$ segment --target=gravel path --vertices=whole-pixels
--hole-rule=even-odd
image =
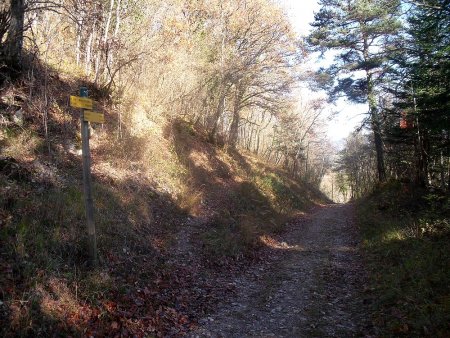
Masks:
[[[271,252],[267,261],[254,267],[232,282],[237,290],[233,299],[228,299],[219,304],[217,312],[200,320],[199,328],[190,333],[189,337],[336,337],[369,336],[368,314],[362,296],[365,279],[357,246],[358,242],[357,232],[352,221],[353,213],[353,205],[330,205],[316,209],[310,216],[300,218],[289,225],[281,240],[268,239],[267,244]]]

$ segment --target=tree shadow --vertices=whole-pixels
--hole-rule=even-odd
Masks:
[[[252,168],[245,157],[235,150],[219,151],[203,137],[195,131],[191,125],[183,121],[177,120],[166,126],[165,136],[173,138],[174,149],[179,160],[187,170],[190,196],[200,196],[197,207],[191,214],[207,219],[206,228],[200,237],[209,260],[219,259],[223,256],[240,257],[254,253],[254,248],[261,245],[260,236],[281,230],[287,218],[286,214],[275,209],[273,204],[258,186],[253,178]]]
[[[421,238],[407,238],[386,240],[374,243],[368,250],[368,265],[371,276],[371,291],[369,295],[371,300],[371,308],[374,314],[373,319],[383,335],[394,336],[398,334],[400,327],[408,326],[408,336],[444,336],[450,330],[448,305],[441,300],[450,298],[448,266],[450,266],[449,244],[450,231],[444,233],[428,235]],[[392,236],[392,232],[386,231],[386,237]]]
[[[161,304],[175,301],[172,295],[156,300],[157,292],[145,294],[149,306],[136,309],[135,299],[139,296],[138,285],[153,285],[156,290],[165,286],[158,284],[172,250],[173,236],[186,217],[184,211],[180,209],[169,194],[159,191],[150,181],[146,181],[141,177],[128,177],[122,181],[108,182],[105,178],[93,175],[93,188],[100,266],[98,270],[91,270],[88,265],[87,234],[85,219],[82,186],[76,184],[63,188],[49,185],[44,192],[37,186],[31,186],[26,182],[20,182],[19,195],[11,199],[8,206],[0,203],[0,213],[11,210],[9,222],[0,224],[0,252],[2,259],[0,263],[0,332],[6,336],[50,336],[56,333],[66,336],[80,336],[92,327],[101,335],[108,335],[112,332],[111,325],[121,315],[115,310],[98,320],[98,314],[105,311],[103,303],[120,302],[122,309],[129,309],[136,318],[153,315]],[[27,193],[27,201],[21,201],[19,196]],[[129,293],[136,293],[135,298],[127,298]],[[62,294],[57,292],[62,288],[66,288]],[[78,315],[87,310],[86,316]],[[52,283],[60,285],[56,289]],[[54,316],[56,309],[60,313]]]
[[[52,180],[42,179],[31,172],[32,179],[5,177],[0,171],[0,180],[8,192],[0,202],[0,214],[6,218],[0,224],[0,318],[0,332],[6,336],[48,336],[55,334],[80,336],[92,325],[91,320],[95,320],[95,328],[107,336],[111,331],[111,323],[115,321],[116,312],[100,320],[95,319],[99,311],[105,311],[100,303],[113,301],[117,292],[135,292],[137,283],[152,283],[159,278],[171,253],[174,235],[187,216],[168,193],[160,191],[153,182],[137,174],[120,180],[107,177],[94,172],[92,179],[95,211],[94,220],[96,226],[100,260],[99,270],[93,272],[88,265],[87,234],[84,209],[83,188],[81,184],[81,172],[78,168],[78,179],[73,177],[62,185]],[[71,289],[66,293],[72,300],[67,306],[57,303],[61,297],[52,293],[50,283],[54,278]],[[43,310],[44,304],[37,287],[45,291],[63,316],[55,316]],[[75,317],[79,311],[85,311],[86,307],[90,309],[88,317]],[[134,305],[132,301],[121,299],[125,308]],[[81,169],[81,159],[75,156],[74,163]],[[20,302],[24,295],[30,295],[31,299]],[[79,284],[77,299],[74,288]],[[166,304],[164,299],[154,304]],[[103,274],[108,277],[106,283],[102,278]],[[147,297],[156,297],[153,293]]]
[[[252,169],[246,159],[237,149],[233,148],[229,148],[228,150],[227,148],[227,152],[239,166],[239,167],[243,169],[247,176],[251,176],[252,174]]]

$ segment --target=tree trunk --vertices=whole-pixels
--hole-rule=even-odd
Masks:
[[[92,67],[91,62],[92,64],[92,48],[93,42],[95,39],[96,26],[96,22],[95,20],[92,24],[92,28],[87,41],[86,44],[85,66],[85,74],[89,76],[91,72]]]
[[[450,191],[450,157],[447,157],[447,190]],[[450,130],[447,130],[447,154],[450,154]]]
[[[220,118],[223,114],[223,113],[225,106],[225,99],[227,91],[224,85],[222,83],[220,92],[219,101],[216,110],[212,118],[212,128],[209,134],[209,138],[211,142],[214,142]]]
[[[377,105],[375,97],[374,81],[372,77],[372,74],[369,69],[364,70],[366,74],[367,88],[367,96],[369,108],[369,112],[371,120],[371,125],[374,136],[374,141],[377,160],[377,170],[379,182],[383,182],[386,180],[386,176],[384,160],[384,155],[382,139],[381,134],[381,125],[379,115],[377,109]],[[363,51],[364,61],[367,62],[370,60],[369,55],[369,45],[367,35],[364,38],[364,47]]]
[[[101,62],[106,53],[106,59],[107,61],[109,50],[108,52],[109,46],[107,46],[110,26],[111,20],[114,4],[114,0],[110,0],[109,10],[106,15],[106,19],[105,24],[103,28],[103,35],[99,42],[99,47],[96,54],[95,67],[95,83],[97,84],[101,75],[101,70],[102,66]],[[106,70],[105,66],[102,71]]]
[[[446,184],[445,175],[445,163],[442,149],[441,151],[440,156],[440,185],[442,190],[446,189],[445,188],[445,182]]]
[[[76,23],[76,45],[75,49],[76,57],[76,63],[78,67],[80,65],[81,55],[81,43],[82,37],[83,23],[83,19],[79,19]]]
[[[367,83],[367,92],[368,96],[369,112],[371,120],[371,125],[374,136],[374,141],[377,160],[377,170],[379,182],[383,182],[386,181],[386,174],[384,160],[384,154],[382,138],[381,133],[381,127],[380,118],[377,110],[375,98],[374,87],[372,76],[373,75],[366,71]]]
[[[374,135],[374,140],[377,159],[377,166],[378,178],[380,182],[382,182],[386,181],[386,176],[384,160],[384,153],[382,140],[381,133],[381,129],[379,123],[379,122],[374,121],[376,122],[372,122],[372,127]],[[374,116],[376,120],[377,118],[378,120],[378,116]],[[375,114],[377,114],[376,111]]]
[[[261,136],[261,130],[262,129],[258,130],[256,140],[256,145],[255,154],[258,155],[259,155],[260,146],[261,140],[260,142]]]
[[[418,119],[416,119],[417,131],[417,137],[415,141],[415,147],[416,169],[416,183],[420,186],[427,186],[428,178],[428,154],[426,149],[427,145],[427,139],[426,135],[422,131]]]
[[[239,85],[236,89],[234,106],[233,111],[233,119],[230,128],[228,144],[231,148],[236,148],[237,143],[238,139],[238,135],[240,119],[240,110],[243,93],[243,92]]]
[[[116,20],[114,32],[113,37],[116,38],[117,38],[119,32],[121,21],[121,0],[118,0],[116,7]]]
[[[121,22],[121,0],[118,0],[116,6],[116,19],[115,26],[113,34],[113,41],[116,41],[117,37],[118,36]],[[108,43],[108,53],[106,63],[107,61],[107,67],[108,71],[106,77],[106,81],[110,81],[114,80],[111,77],[113,61],[114,57],[113,52],[114,54],[114,50],[111,50],[111,45],[112,44]]]
[[[10,8],[11,16],[7,39],[5,44],[6,46],[6,53],[5,58],[8,65],[14,68],[20,68],[22,61],[23,38],[24,30],[24,20],[25,4],[25,0],[10,0]]]

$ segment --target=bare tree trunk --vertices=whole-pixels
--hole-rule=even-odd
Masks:
[[[225,103],[226,90],[222,87],[221,92],[219,97],[219,101],[217,106],[216,111],[212,119],[212,128],[210,133],[209,136],[210,141],[213,142],[215,139],[216,134],[218,127],[218,125],[220,118],[223,114]]]
[[[22,59],[23,40],[24,28],[24,20],[25,4],[25,0],[10,0],[10,11],[11,15],[10,22],[7,39],[5,44],[6,46],[6,60],[7,64],[14,68],[20,67]]]
[[[282,158],[282,156],[281,152],[278,152],[277,150],[275,164],[278,165],[279,165],[280,162]]]
[[[87,42],[86,45],[85,67],[85,69],[86,75],[90,75],[91,70],[92,66],[91,67],[92,55],[92,45],[95,38],[96,25],[96,21],[95,20],[92,24],[92,28]]]
[[[377,159],[377,166],[378,178],[380,182],[384,182],[386,179],[386,174],[384,160],[384,153],[382,140],[381,133],[381,124],[377,108],[375,97],[375,93],[374,82],[370,70],[366,69],[367,92],[367,96],[369,108],[369,112],[371,120],[371,125],[374,136],[374,140]],[[364,36],[364,43],[363,50],[364,60],[367,61],[369,60],[369,51],[368,38]]]
[[[94,75],[95,83],[99,82],[98,81],[98,80],[100,69],[100,64],[101,52],[98,47],[96,50],[95,57],[95,68],[94,66],[95,77]]]
[[[238,138],[238,131],[239,129],[240,117],[241,101],[243,96],[243,92],[242,88],[239,84],[236,88],[235,99],[233,111],[233,119],[230,128],[229,136],[229,140],[228,143],[231,148],[235,148],[237,144]]]
[[[252,126],[251,131],[249,139],[249,150],[252,151],[256,148],[255,145],[255,141],[254,143],[256,136],[255,130],[257,130],[253,127]]]
[[[114,31],[113,36],[115,38],[117,38],[119,32],[121,21],[121,0],[118,0],[116,7],[116,22]]]
[[[384,160],[384,155],[382,139],[381,134],[381,129],[378,121],[376,121],[372,123],[372,127],[374,135],[374,139],[375,147],[377,158],[377,167],[378,177],[380,182],[384,182],[386,179],[386,174]],[[372,118],[378,119],[378,116],[373,116]],[[372,114],[377,114],[376,112]]]
[[[100,41],[100,50],[97,51],[95,66],[95,83],[98,83],[99,77],[100,76],[101,60],[104,52],[105,50],[107,54],[108,52],[109,47],[108,49],[107,43],[108,39],[109,31],[112,15],[114,4],[114,0],[110,0],[110,4],[108,12],[106,18],[106,20],[103,32],[103,36],[101,40]],[[108,55],[106,55],[106,60],[108,57]]]
[[[373,82],[371,74],[367,74],[368,90],[368,94],[369,112],[371,119],[371,125],[374,137],[374,141],[377,159],[377,166],[378,178],[380,182],[384,182],[386,179],[386,173],[384,159],[384,155],[383,144],[381,134],[381,126],[380,120],[375,101],[374,94]]]
[[[76,63],[78,67],[80,65],[81,53],[81,48],[82,30],[82,24],[83,20],[82,19],[78,19],[76,25],[76,51],[75,49],[76,56]]]
[[[116,17],[115,26],[113,34],[113,40],[116,40],[119,33],[120,26],[121,22],[121,0],[118,0],[116,6]],[[111,45],[112,44],[108,43],[107,53],[107,67],[108,71],[106,75],[106,81],[108,82],[112,80],[111,77],[111,69],[113,62],[114,57],[113,52],[115,52],[111,49]]]
[[[262,129],[258,130],[256,140],[256,145],[255,154],[258,155],[259,155],[260,146],[261,140],[261,134],[262,130],[260,130]]]
[[[415,141],[415,147],[416,169],[416,183],[421,186],[426,186],[428,181],[428,153],[426,148],[427,146],[426,134],[422,132],[418,120],[416,120],[417,128],[417,137]]]

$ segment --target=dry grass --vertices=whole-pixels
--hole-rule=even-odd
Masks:
[[[26,160],[30,160],[34,159],[36,155],[42,148],[44,144],[43,140],[37,135],[31,131],[27,130],[22,130],[18,128],[13,128],[15,129],[3,130],[0,136],[0,143],[3,144],[2,151],[2,156],[17,158]]]
[[[192,215],[209,217],[208,225],[201,237],[206,254],[210,259],[226,257],[241,257],[253,254],[255,249],[261,246],[260,236],[281,231],[289,218],[312,205],[314,199],[321,201],[321,195],[308,186],[303,186],[284,173],[268,166],[251,154],[217,148],[205,141],[207,137],[200,130],[196,130],[192,125],[182,121],[176,121],[167,127],[167,135],[173,140],[174,148],[179,163],[185,167],[186,173],[185,188],[179,199],[182,207],[187,209]]]
[[[0,263],[0,335],[16,332],[23,336],[33,335],[37,332],[45,336],[57,332],[78,336],[87,326],[91,316],[104,315],[107,323],[110,314],[100,303],[108,299],[108,292],[112,289],[119,293],[135,288],[137,284],[159,279],[158,274],[167,269],[165,262],[174,250],[175,236],[189,215],[196,227],[201,223],[202,228],[191,239],[202,248],[203,258],[214,264],[224,258],[240,259],[253,254],[272,233],[282,230],[287,219],[299,211],[304,210],[321,197],[319,193],[290,179],[284,172],[275,170],[253,156],[218,148],[207,142],[204,134],[186,122],[166,120],[145,105],[137,106],[130,105],[122,117],[123,129],[119,136],[117,111],[107,105],[95,88],[91,91],[100,108],[107,108],[107,125],[94,127],[91,139],[93,188],[96,212],[95,216],[102,269],[90,273],[87,267],[85,219],[82,184],[78,112],[67,107],[67,94],[76,94],[81,81],[61,75],[49,88],[52,99],[49,114],[49,136],[47,144],[41,114],[33,114],[41,93],[36,93],[32,102],[24,103],[25,121],[23,126],[10,125],[1,127],[0,144],[2,155],[14,157],[21,166],[30,172],[30,177],[19,180],[10,179],[6,173],[0,173],[0,252],[2,259]],[[25,97],[30,88],[23,86],[21,95]]]

